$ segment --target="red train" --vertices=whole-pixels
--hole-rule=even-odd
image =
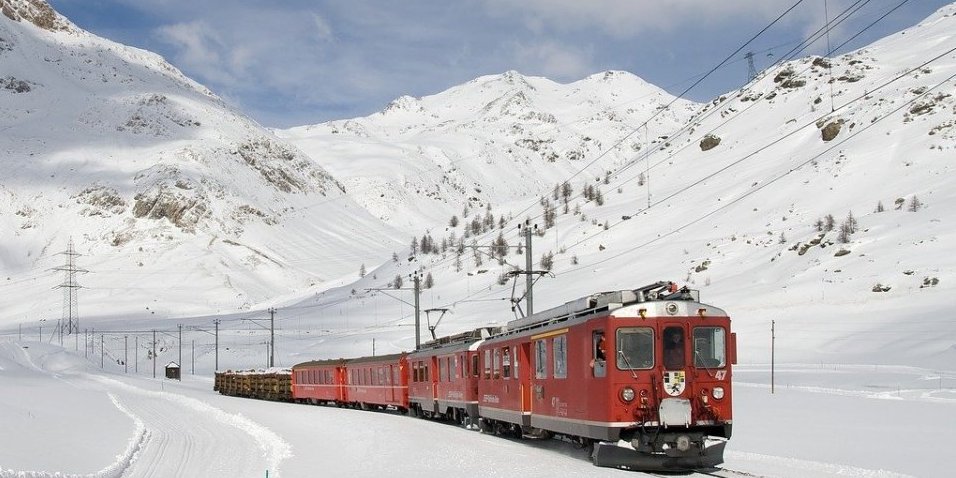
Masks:
[[[660,282],[636,289],[593,294],[495,329],[489,328],[429,342],[416,351],[385,356],[305,362],[292,367],[291,394],[295,401],[397,410],[423,417],[453,420],[464,425],[476,425],[486,432],[538,438],[559,436],[588,448],[596,465],[642,470],[670,471],[712,467],[723,462],[723,450],[732,428],[732,366],[736,361],[736,343],[725,311],[699,302],[697,291],[677,287],[671,282]]]

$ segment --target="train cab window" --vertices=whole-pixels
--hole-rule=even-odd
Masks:
[[[694,362],[696,367],[709,368],[719,368],[726,366],[726,337],[724,329],[719,327],[698,327],[694,329]]]
[[[567,378],[567,335],[562,335],[553,338],[554,378]]]
[[[648,369],[653,367],[655,350],[654,341],[654,330],[649,327],[622,327],[616,331],[616,367],[621,370],[629,370]]]
[[[542,339],[535,342],[535,377],[538,379],[543,379],[547,378],[547,344],[546,340]]]
[[[606,365],[607,351],[605,334],[603,330],[592,331],[591,347],[592,351],[592,358],[590,362],[592,373],[594,377],[606,377]]]
[[[508,379],[511,377],[511,358],[510,347],[505,347],[502,351],[502,374],[503,378]]]
[[[471,375],[476,378],[478,378],[480,369],[479,364],[479,356],[476,352],[475,354],[471,356],[472,360],[472,371]]]
[[[484,351],[484,379],[491,379],[491,351],[492,350],[488,349]]]
[[[663,345],[664,365],[665,369],[672,370],[676,370],[683,369],[686,364],[685,356],[684,331],[681,327],[666,327],[663,332],[664,341]]]

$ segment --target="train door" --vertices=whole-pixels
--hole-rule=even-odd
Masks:
[[[390,364],[385,367],[383,372],[384,378],[383,376],[384,381],[383,385],[385,385],[387,392],[387,400],[392,403],[396,401],[396,396],[395,392],[396,388],[396,384],[394,384],[392,380],[393,374],[393,369],[394,365]]]
[[[531,352],[532,342],[525,342],[518,346],[519,352],[515,358],[514,370],[515,376],[519,379],[519,383],[521,406],[521,411],[523,415],[531,414],[532,410],[532,390],[533,386],[531,378],[532,376],[532,367]]]

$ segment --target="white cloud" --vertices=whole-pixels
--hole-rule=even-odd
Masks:
[[[590,60],[590,52],[584,49],[552,41],[539,41],[530,43],[517,43],[513,45],[513,51],[514,63],[519,71],[533,71],[540,75],[555,79],[578,79],[594,72],[594,67]]]
[[[218,82],[231,82],[233,78],[224,58],[226,49],[225,44],[218,36],[213,28],[203,20],[181,23],[163,26],[157,29],[155,33],[161,40],[172,45],[176,52],[172,62],[197,73],[206,79]]]
[[[553,28],[569,31],[597,29],[603,33],[623,38],[632,37],[648,31],[668,31],[685,28],[690,29],[695,25],[720,23],[732,21],[739,23],[740,17],[752,20],[774,18],[793,4],[793,0],[765,0],[758,2],[750,0],[679,0],[657,1],[614,0],[592,1],[568,0],[526,0],[519,2],[507,0],[483,0],[489,12],[502,16],[518,14],[523,15],[526,26],[534,31],[541,29],[544,23]],[[805,8],[794,10],[799,16]]]

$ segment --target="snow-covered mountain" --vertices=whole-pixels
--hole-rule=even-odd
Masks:
[[[557,217],[534,246],[535,268],[543,255],[553,255],[553,278],[542,278],[534,294],[538,311],[591,291],[620,289],[660,278],[682,280],[734,312],[749,359],[768,356],[771,321],[791,332],[781,350],[793,359],[859,360],[879,348],[892,363],[936,363],[956,357],[956,330],[939,319],[956,279],[956,263],[949,252],[956,243],[950,217],[956,208],[953,179],[956,144],[956,99],[954,95],[956,6],[949,5],[914,27],[837,58],[804,57],[776,65],[745,87],[701,105],[677,101],[664,114],[654,114],[672,98],[628,74],[609,71],[566,86],[513,73],[482,78],[427,98],[400,98],[378,115],[278,131],[343,181],[359,203],[375,215],[432,243],[450,245],[446,251],[385,265],[350,288],[384,287],[384,281],[419,267],[434,277],[429,307],[454,306],[462,329],[509,317],[502,304],[471,302],[511,296],[511,283],[500,284],[501,274],[525,262],[513,247],[518,243],[516,225],[528,216],[540,226],[548,222],[540,197]],[[389,307],[369,294],[335,307],[346,293],[311,299],[332,315],[352,314],[352,328],[370,305]],[[511,248],[502,265],[485,253],[501,233]],[[553,194],[554,184],[568,180],[573,195]],[[912,348],[927,333],[936,338],[931,347]],[[314,353],[333,357],[349,348],[328,350],[326,343]],[[469,217],[462,217],[461,201],[470,201]],[[457,227],[448,226],[451,214],[461,219]],[[456,254],[454,244],[464,244],[464,254]]]
[[[392,250],[389,230],[343,195],[343,186],[293,146],[282,141],[153,53],[113,43],[79,29],[40,0],[1,0],[0,5],[0,145],[0,262],[5,290],[25,283],[24,293],[3,293],[0,308],[20,318],[58,317],[60,309],[49,288],[63,282],[63,275],[49,270],[66,264],[64,253],[71,238],[82,257],[76,264],[92,273],[79,276],[87,312],[134,313],[234,310],[356,271],[360,262],[373,260]],[[168,304],[169,291],[179,288],[190,294],[179,294],[176,305]],[[347,254],[339,248],[348,243]]]
[[[538,311],[594,291],[630,288],[665,278],[685,282],[734,316],[744,361],[768,356],[770,322],[777,321],[778,355],[796,360],[861,360],[881,349],[888,363],[933,364],[956,358],[956,332],[943,318],[956,277],[953,180],[956,116],[954,95],[956,6],[950,5],[910,29],[838,58],[801,58],[770,68],[749,85],[703,104],[679,100],[625,72],[606,72],[566,85],[513,72],[484,77],[425,98],[401,97],[377,115],[269,133],[151,54],[98,39],[55,16],[63,27],[49,31],[22,19],[0,18],[0,60],[4,73],[0,146],[4,147],[0,241],[5,293],[0,301],[11,323],[34,320],[39,313],[55,316],[60,304],[50,288],[63,280],[46,269],[62,265],[66,240],[73,236],[84,267],[81,316],[151,308],[178,315],[229,310],[266,301],[284,307],[298,334],[321,330],[322,338],[299,337],[289,360],[356,355],[377,339],[380,353],[410,348],[410,311],[393,298],[362,290],[396,286],[395,279],[421,269],[435,284],[422,296],[423,308],[448,307],[455,316],[441,323],[444,334],[506,320],[512,287],[503,274],[525,262],[516,227],[528,217],[539,226],[532,255],[537,270],[549,256],[553,275],[539,280],[533,295]],[[489,257],[499,237],[510,247],[506,256]],[[931,347],[911,350],[926,333],[934,337]],[[231,358],[236,363],[262,354],[248,349]],[[430,244],[426,251],[409,251],[410,238]],[[366,264],[368,275],[358,278],[358,264]]]
[[[679,99],[627,72],[607,71],[570,84],[559,84],[545,78],[524,76],[512,70],[503,74],[483,77],[425,98],[400,97],[372,116],[276,131],[278,135],[296,144],[347,185],[351,196],[373,214],[395,226],[418,234],[423,226],[439,224],[462,212],[464,205],[474,208],[534,198],[570,177],[580,174],[582,179],[602,178],[608,171],[615,170],[648,145],[660,142],[660,135],[677,129],[688,120],[696,105]],[[634,130],[647,121],[647,127]]]

